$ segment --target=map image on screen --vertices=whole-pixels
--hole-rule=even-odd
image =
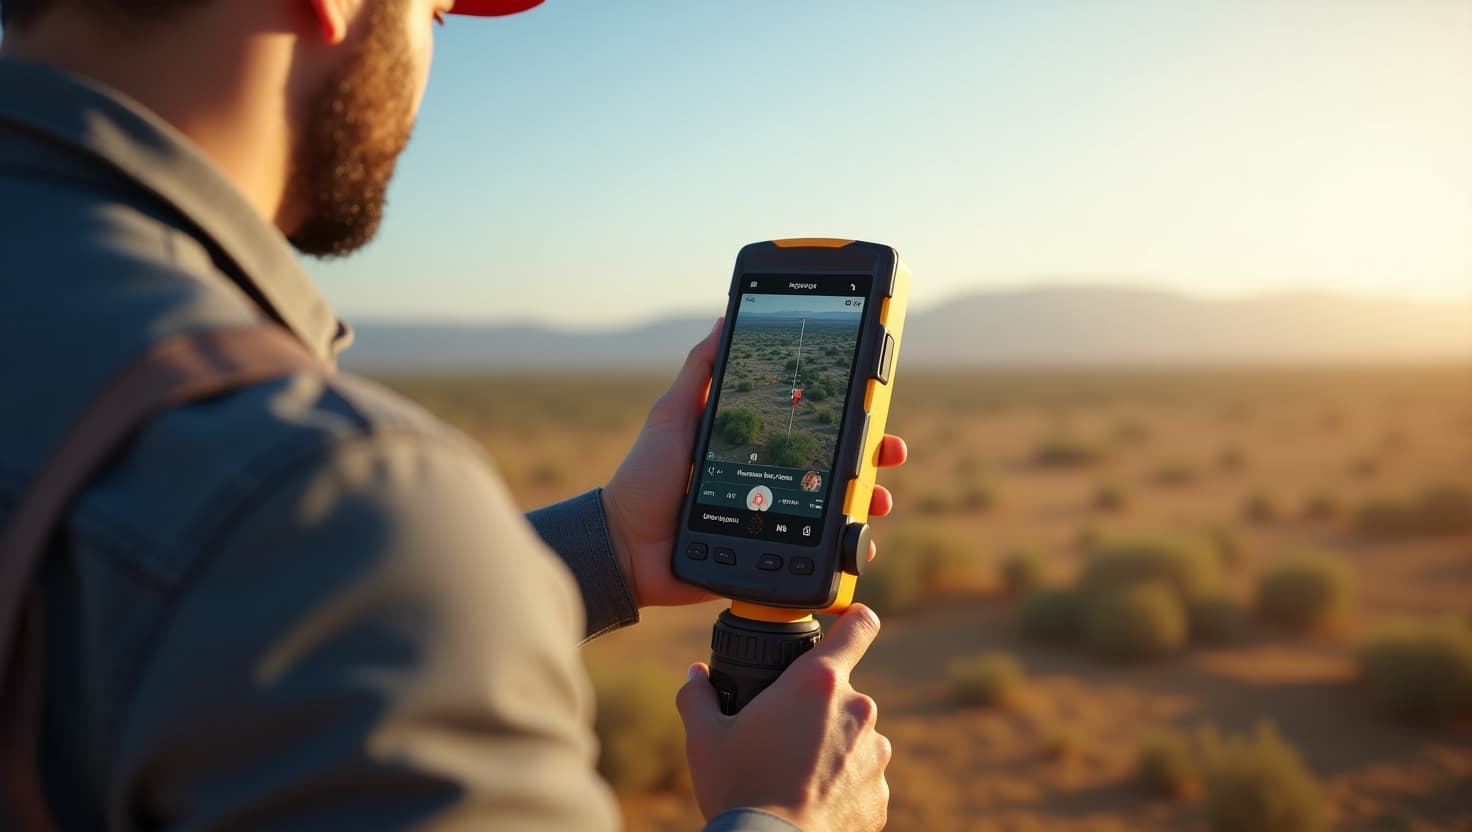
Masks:
[[[708,505],[821,518],[837,447],[863,311],[864,298],[751,293],[741,296],[709,443],[705,454],[698,501]]]

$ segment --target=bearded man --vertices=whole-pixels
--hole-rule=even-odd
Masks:
[[[77,494],[24,591],[35,600],[40,714],[0,737],[0,825],[94,829],[610,829],[619,825],[615,803],[595,772],[591,692],[575,649],[579,641],[637,620],[639,607],[706,599],[673,579],[667,564],[697,418],[710,379],[714,336],[697,345],[609,485],[523,517],[487,465],[463,438],[384,389],[329,367],[351,338],[292,255],[345,256],[374,237],[395,162],[407,142],[428,76],[435,21],[448,13],[496,15],[523,11],[539,0],[0,0],[0,390],[0,528],[25,513],[16,508],[60,437],[123,366],[171,336],[270,322],[327,371],[300,370],[157,414]],[[695,796],[712,829],[874,830],[885,823],[889,742],[875,730],[876,708],[847,679],[879,628],[873,613],[857,606],[834,623],[828,637],[737,718],[721,716],[702,664],[678,693]],[[883,461],[901,463],[904,444],[890,438]],[[888,512],[891,496],[879,489],[872,514]]]

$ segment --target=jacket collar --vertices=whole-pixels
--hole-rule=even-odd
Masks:
[[[303,341],[320,358],[329,362],[352,341],[351,329],[339,322],[279,230],[264,220],[223,174],[172,126],[119,92],[39,64],[0,59],[0,122],[80,151],[120,173],[185,217],[232,267],[226,271],[276,319]]]

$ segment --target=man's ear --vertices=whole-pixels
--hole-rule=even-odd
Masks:
[[[351,13],[358,4],[358,0],[308,0],[311,12],[320,25],[323,41],[330,45],[340,44],[347,37],[348,23]]]

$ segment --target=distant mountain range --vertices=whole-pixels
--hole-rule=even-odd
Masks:
[[[988,292],[965,296],[927,310],[910,314],[901,358],[906,366],[1119,366],[1212,364],[1393,363],[1427,361],[1472,361],[1472,301],[1438,304],[1321,293],[1291,293],[1217,302],[1156,290],[1064,287]],[[485,325],[372,322],[358,324],[356,344],[343,357],[343,365],[353,369],[387,371],[460,371],[668,369],[679,365],[689,347],[708,332],[712,317],[673,317],[634,327],[607,331],[576,332],[535,325]]]

